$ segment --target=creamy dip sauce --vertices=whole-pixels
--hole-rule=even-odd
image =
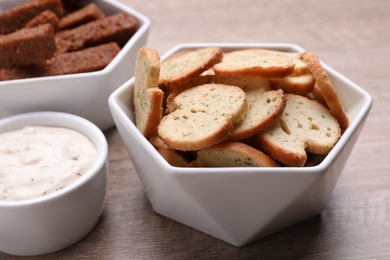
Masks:
[[[79,178],[89,169],[96,159],[97,155],[96,147],[87,137],[80,133],[71,129],[55,127],[35,126],[26,126],[24,128],[8,132],[0,133],[0,200],[21,200],[39,197],[61,189]]]

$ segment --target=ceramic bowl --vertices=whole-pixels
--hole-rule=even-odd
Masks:
[[[150,23],[149,19],[137,11],[128,6],[117,1],[105,0],[97,0],[88,2],[95,2],[108,15],[122,11],[127,12],[137,18],[139,22],[139,28],[136,32],[109,65],[102,70],[94,72],[77,74],[4,81],[0,81],[0,118],[16,114],[34,111],[57,111],[75,114],[85,118],[96,124],[99,128],[104,129],[108,128],[114,125],[108,106],[107,101],[110,94],[133,75],[134,71],[134,64],[135,56],[139,48],[145,45],[150,27]],[[27,0],[2,0],[0,3],[0,11],[19,5]]]
[[[363,89],[324,63],[324,66],[337,90],[350,120],[350,125],[333,149],[318,165],[310,167],[246,168],[188,168],[174,167],[167,163],[135,126],[132,99],[134,78],[129,80],[115,91],[109,98],[109,105],[117,127],[154,210],[158,213],[223,240],[235,246],[243,246],[255,240],[312,217],[320,214],[341,173],[359,135],[372,104],[372,98]],[[256,47],[293,52],[305,50],[293,44],[206,44],[187,44],[176,46],[165,54],[161,59],[166,59],[180,50],[189,50],[207,46],[219,46],[225,51]]]
[[[87,136],[97,148],[97,158],[87,172],[75,181],[59,190],[40,197],[16,201],[0,200],[0,251],[15,255],[38,255],[45,254],[60,250],[73,244],[88,234],[96,224],[104,208],[106,198],[107,182],[107,156],[108,150],[106,138],[98,127],[86,119],[71,114],[59,112],[32,112],[11,116],[0,120],[0,133],[19,129],[27,125],[37,125],[63,127],[73,129]]]

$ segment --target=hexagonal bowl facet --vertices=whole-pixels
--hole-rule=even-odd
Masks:
[[[372,99],[363,89],[323,63],[339,95],[350,120],[350,125],[333,149],[318,165],[309,167],[250,168],[188,168],[174,167],[167,163],[135,126],[132,99],[134,77],[117,89],[109,98],[109,106],[116,125],[153,208],[156,212],[237,246],[242,246],[260,238],[297,223],[320,214],[341,173],[359,135],[372,105]],[[300,47],[292,44],[185,44],[177,46],[162,56],[163,60],[181,50],[192,49],[208,46],[219,46],[225,51],[255,47],[294,52],[305,50]]]
[[[139,21],[139,26],[137,31],[122,48],[116,56],[103,70],[92,72],[66,75],[43,77],[16,80],[0,81],[0,118],[22,113],[34,111],[55,111],[71,113],[85,118],[93,122],[101,129],[105,129],[114,125],[114,123],[107,102],[108,97],[115,89],[126,81],[133,75],[135,59],[138,49],[145,45],[150,27],[150,20],[142,14],[128,6],[118,1],[102,0],[91,0],[90,2],[94,2],[108,15],[120,12],[126,12],[134,16]],[[19,5],[27,1],[25,0],[4,0],[0,2],[0,11]]]

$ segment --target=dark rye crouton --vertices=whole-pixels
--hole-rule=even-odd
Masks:
[[[118,44],[113,42],[111,43],[105,44],[69,53],[60,54],[51,59],[44,64],[35,65],[29,66],[0,69],[0,81],[37,77],[62,75],[97,71],[105,68],[120,51]]]
[[[58,53],[62,53],[79,50],[85,48],[109,42],[117,42],[122,47],[138,29],[138,22],[135,17],[125,12],[121,12],[110,16],[103,19],[99,19],[77,27],[76,28],[59,32],[55,36]]]
[[[0,35],[0,67],[5,67],[22,66],[44,62],[55,54],[56,48],[53,32],[53,28],[49,23],[31,28],[25,28],[6,35]]]
[[[80,9],[72,12],[63,17],[60,21],[58,25],[58,31],[62,30],[71,29],[95,20],[106,17],[105,16],[105,15],[101,9],[95,4],[91,3]]]
[[[69,53],[65,53],[57,55],[52,59],[45,64],[39,66],[39,71],[37,71],[39,76],[50,76],[70,74],[97,71],[102,69],[106,67],[119,52],[120,48],[116,42],[109,43]]]
[[[59,21],[59,19],[56,14],[49,10],[46,10],[35,17],[27,23],[25,27],[28,28],[36,27],[36,26],[47,23],[51,24],[55,31],[56,27],[57,28]]]
[[[22,28],[32,19],[38,15],[45,10],[49,10],[56,14],[58,17],[62,17],[64,11],[61,0],[35,0],[33,1],[29,1],[24,4],[9,9],[1,13],[0,14],[0,34],[7,34],[15,31]]]

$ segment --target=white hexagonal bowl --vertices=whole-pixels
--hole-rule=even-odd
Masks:
[[[137,31],[126,44],[108,66],[102,70],[94,72],[26,79],[4,81],[0,81],[0,118],[22,113],[37,111],[55,111],[71,113],[86,118],[95,124],[101,129],[105,129],[115,125],[108,107],[107,100],[110,94],[118,87],[134,75],[134,62],[138,49],[146,44],[148,34],[150,27],[150,20],[139,12],[124,4],[118,1],[106,0],[95,0],[90,2],[95,2],[108,15],[124,11],[134,16],[139,22],[139,27]],[[0,3],[0,11],[19,5],[27,0],[2,0]]]
[[[135,126],[132,99],[134,78],[129,80],[115,91],[109,98],[109,105],[116,125],[153,208],[158,213],[223,240],[235,246],[242,246],[260,238],[320,214],[340,175],[359,135],[372,105],[372,99],[366,91],[327,65],[323,64],[336,88],[350,120],[350,125],[333,149],[318,165],[309,167],[251,168],[186,168],[174,167],[167,163]],[[209,46],[219,46],[225,51],[254,47],[266,48],[292,52],[305,50],[295,44],[217,44],[205,43],[203,44],[188,44],[178,45],[163,55],[161,59],[166,59],[178,51]]]

